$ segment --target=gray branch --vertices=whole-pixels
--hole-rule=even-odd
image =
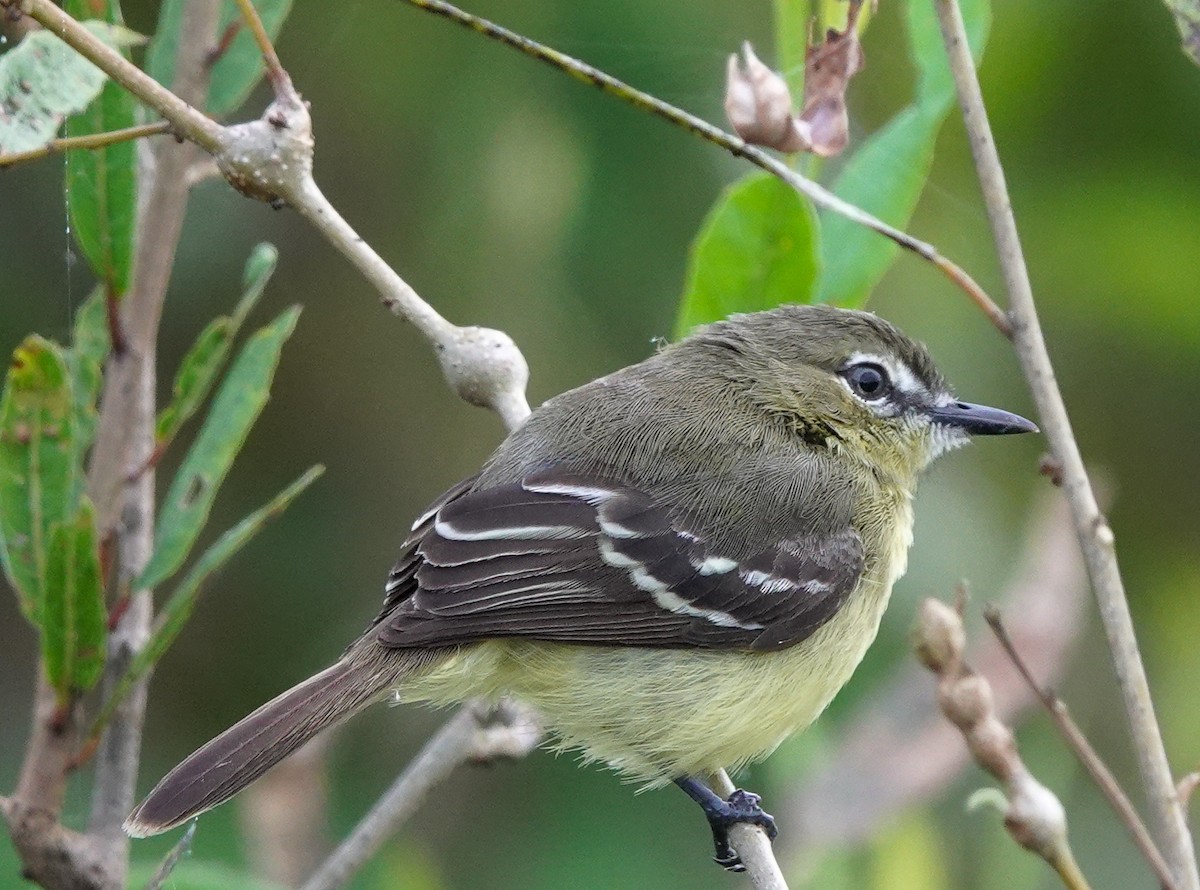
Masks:
[[[1181,890],[1200,890],[1200,880],[1194,850],[1156,718],[1116,556],[1114,533],[1100,509],[1080,453],[1046,347],[1000,161],[968,45],[964,23],[956,0],[936,0],[938,15],[993,234],[1010,305],[1014,345],[1032,393],[1053,455],[1062,469],[1062,487],[1069,504],[1125,704],[1143,785],[1149,802],[1153,830]]]

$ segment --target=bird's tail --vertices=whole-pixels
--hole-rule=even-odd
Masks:
[[[124,823],[125,830],[131,837],[145,837],[161,833],[228,800],[323,729],[345,720],[374,701],[393,683],[396,675],[364,660],[343,659],[264,705],[190,755],[166,775]]]

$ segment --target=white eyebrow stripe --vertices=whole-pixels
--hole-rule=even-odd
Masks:
[[[887,370],[893,384],[904,393],[912,395],[921,394],[926,396],[930,395],[929,389],[911,369],[907,364],[890,356],[884,356],[872,353],[857,352],[851,355],[848,360],[848,365],[871,363],[882,366]]]

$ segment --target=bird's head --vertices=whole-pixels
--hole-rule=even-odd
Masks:
[[[736,377],[755,403],[789,426],[810,445],[833,448],[891,476],[910,480],[942,453],[967,443],[971,436],[1032,432],[1038,428],[1027,419],[1003,410],[959,401],[950,389],[925,347],[882,319],[868,313],[817,305],[791,305],[764,312],[735,316],[702,329],[689,338],[719,360],[727,373]]]

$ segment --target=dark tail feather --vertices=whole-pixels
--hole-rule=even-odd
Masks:
[[[145,837],[161,833],[226,801],[319,732],[348,718],[375,700],[390,685],[393,677],[369,666],[341,661],[270,701],[189,756],[166,775],[125,822],[125,830],[131,837]]]

